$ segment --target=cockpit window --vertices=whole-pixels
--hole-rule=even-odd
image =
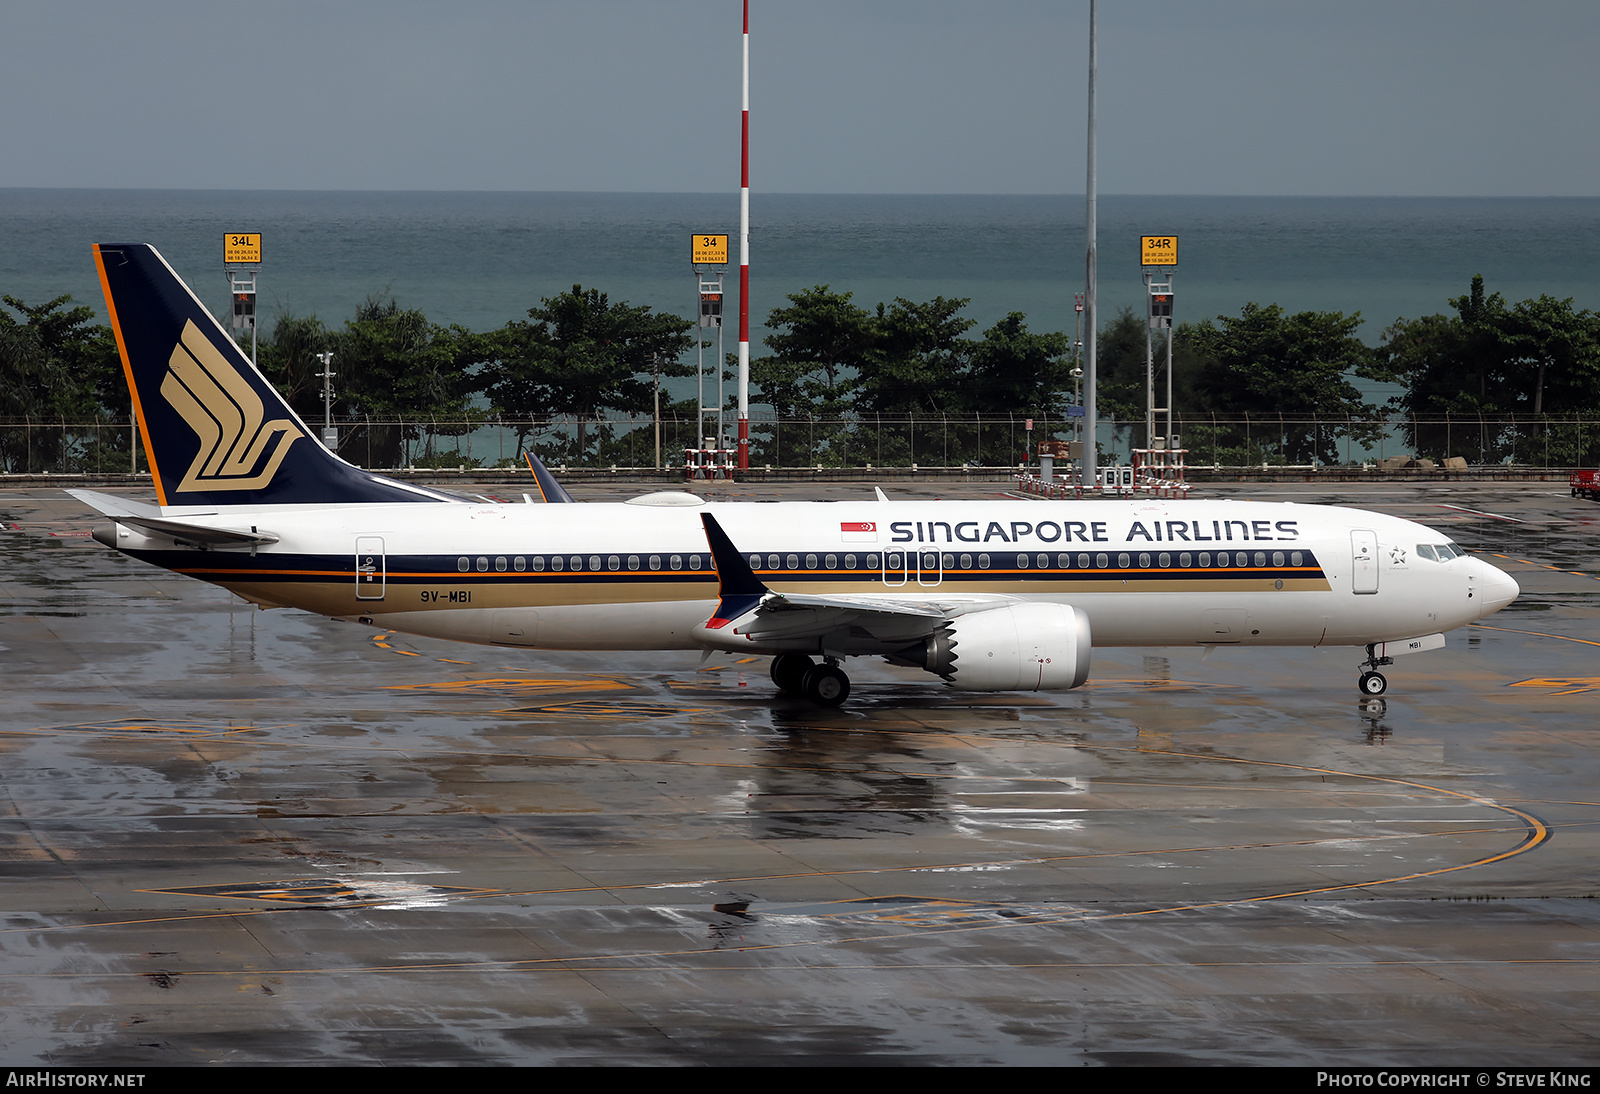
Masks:
[[[1416,553],[1419,557],[1434,561],[1439,561],[1438,557],[1433,546],[1426,544],[1419,544],[1416,548]]]

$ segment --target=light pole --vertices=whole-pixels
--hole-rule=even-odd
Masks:
[[[323,388],[325,419],[322,440],[326,448],[331,452],[337,452],[338,444],[338,435],[331,421],[331,404],[332,396],[331,379],[336,374],[331,371],[332,351],[315,354],[323,366],[323,371],[319,374],[323,380]]]
[[[652,363],[654,371],[654,423],[655,445],[655,470],[662,471],[661,450],[660,390],[661,353],[652,353]]]

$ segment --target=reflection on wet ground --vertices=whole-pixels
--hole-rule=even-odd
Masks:
[[[764,661],[647,654],[524,653],[419,640],[283,611],[260,613],[216,590],[116,557],[82,536],[88,514],[54,490],[0,490],[0,641],[9,701],[0,722],[0,848],[4,864],[0,1037],[8,1062],[117,1065],[231,1062],[770,1062],[778,1060],[1052,1063],[1182,1062],[1575,1064],[1600,1056],[1594,708],[1600,562],[1590,506],[1546,484],[1253,487],[1233,496],[1360,505],[1427,522],[1514,574],[1524,598],[1436,651],[1397,662],[1385,698],[1356,695],[1353,650],[1097,650],[1090,686],[1059,696],[948,693],[917,671],[857,662],[851,704],[829,712],[772,693]],[[731,488],[749,496],[844,496],[845,487]],[[1003,486],[939,484],[923,493],[989,495]]]

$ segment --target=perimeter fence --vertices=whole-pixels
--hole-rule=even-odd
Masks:
[[[1344,418],[1174,416],[1174,429],[1192,467],[1354,466],[1403,454],[1437,460],[1456,455],[1474,466],[1509,466],[1541,469],[1600,466],[1600,415],[1536,415]],[[551,467],[649,469],[657,466],[658,421],[648,415],[588,417],[563,416],[521,420],[481,417],[470,419],[337,419],[339,455],[351,462],[372,469],[521,467],[523,449],[530,449]],[[750,464],[775,469],[1016,467],[1029,461],[1030,442],[1073,439],[1073,418],[1016,415],[811,418],[752,417],[750,428]],[[136,433],[126,418],[81,422],[0,419],[0,474],[100,474],[147,470]],[[659,467],[682,468],[685,450],[702,448],[701,425],[693,417],[663,416],[659,422]],[[1104,418],[1096,429],[1102,463],[1125,462],[1133,447],[1147,447],[1144,423]]]

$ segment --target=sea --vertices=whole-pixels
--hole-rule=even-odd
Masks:
[[[220,312],[228,302],[221,245],[227,232],[262,232],[261,302],[268,319],[278,309],[340,322],[367,296],[384,293],[440,322],[483,331],[522,317],[542,299],[580,283],[619,300],[692,316],[698,299],[688,251],[694,233],[730,234],[727,315],[737,315],[738,194],[0,189],[0,291],[32,303],[64,294],[104,311],[89,249],[93,242],[147,242],[156,246],[208,304]],[[1289,310],[1360,312],[1370,342],[1394,319],[1446,311],[1476,273],[1510,301],[1546,294],[1600,308],[1600,198],[1433,198],[1160,197],[1108,195],[1098,199],[1099,298],[1103,315],[1142,304],[1140,235],[1177,235],[1180,246],[1174,280],[1177,322],[1237,313],[1246,302],[1275,303]],[[751,200],[751,291],[753,324],[796,292],[824,283],[869,308],[882,300],[966,297],[979,330],[1018,310],[1035,329],[1072,331],[1074,294],[1085,289],[1085,202],[1081,196],[756,194]]]
[[[279,313],[314,314],[336,327],[369,296],[388,296],[440,323],[487,331],[524,316],[543,299],[580,284],[625,302],[692,317],[699,290],[689,260],[693,234],[727,233],[732,245],[726,280],[724,349],[738,346],[738,193],[223,191],[0,188],[0,293],[34,304],[67,294],[105,314],[89,248],[93,242],[151,242],[217,315],[228,306],[222,247],[225,233],[258,232],[264,237],[258,296],[263,328]],[[1510,302],[1545,294],[1600,309],[1600,198],[1353,198],[1106,195],[1097,201],[1098,291],[1102,320],[1127,307],[1143,313],[1139,236],[1176,235],[1175,323],[1235,314],[1248,302],[1361,315],[1360,336],[1373,345],[1397,318],[1445,312],[1478,273]],[[753,355],[762,355],[763,320],[791,294],[824,283],[867,308],[896,299],[967,298],[975,335],[1012,312],[1023,312],[1031,329],[1075,332],[1074,296],[1085,289],[1085,202],[1081,195],[833,195],[754,193],[751,199],[750,285]]]

